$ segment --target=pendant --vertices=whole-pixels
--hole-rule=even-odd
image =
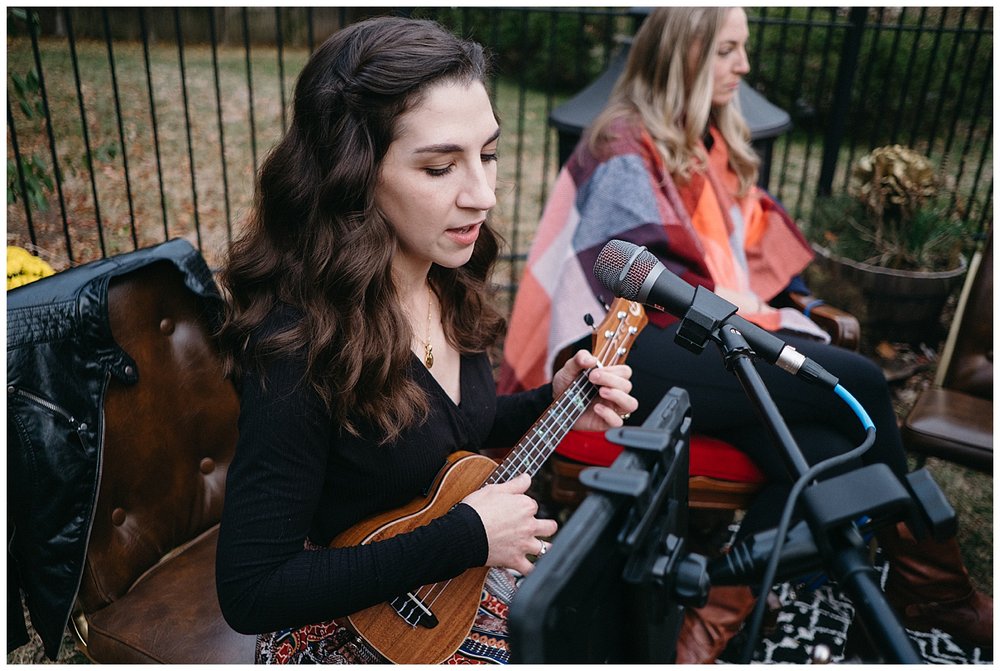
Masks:
[[[425,351],[424,362],[427,369],[432,368],[434,362],[434,358],[431,343],[425,343]]]

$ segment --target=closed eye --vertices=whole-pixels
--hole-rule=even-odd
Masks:
[[[441,168],[428,167],[424,169],[427,174],[434,177],[439,177],[444,176],[450,173],[454,168],[454,164],[449,164],[448,166]]]

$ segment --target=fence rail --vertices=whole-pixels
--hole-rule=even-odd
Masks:
[[[334,31],[375,11],[358,8],[8,8],[7,244],[24,245],[60,269],[179,236],[190,239],[216,267],[251,202],[256,166],[287,126],[289,101],[295,78],[313,48]],[[770,185],[774,193],[806,226],[815,194],[845,191],[852,163],[863,153],[880,144],[904,143],[931,157],[947,180],[955,207],[982,233],[992,227],[992,8],[823,8],[751,8],[750,84],[791,115],[795,128],[773,143]],[[552,109],[602,72],[621,39],[632,34],[643,17],[622,8],[435,8],[407,10],[408,14],[433,18],[487,45],[498,61],[498,76],[490,87],[506,130],[495,219],[509,246],[498,280],[511,298],[558,163],[555,131],[546,124]]]

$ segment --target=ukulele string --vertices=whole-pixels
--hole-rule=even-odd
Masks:
[[[451,579],[448,580],[423,586],[413,593],[419,597],[421,602],[429,609],[435,602],[448,586],[451,582]]]
[[[588,376],[590,371],[584,371],[563,395],[561,399],[567,399],[567,403],[561,403],[547,414],[543,425],[555,422],[555,426],[545,426],[546,432],[539,432],[531,437],[535,439],[535,445],[529,449],[526,455],[528,459],[523,469],[515,471],[515,475],[521,472],[535,472],[550,455],[553,435],[558,435],[568,429],[586,409],[598,392],[596,386],[589,386]],[[607,332],[600,351],[596,353],[601,366],[613,365],[621,354],[621,347],[616,345],[616,336],[621,335],[623,323],[621,315],[615,332]],[[565,408],[575,400],[576,408]],[[583,394],[579,393],[579,387],[583,387]]]
[[[550,454],[553,436],[563,434],[589,406],[597,392],[596,387],[590,385],[588,379],[589,371],[583,371],[546,414],[540,423],[538,431],[529,432],[528,440],[511,453],[519,458],[508,460],[492,480],[494,482],[502,482],[523,472],[535,472]],[[606,366],[616,362],[608,356],[619,357],[621,349],[615,345],[615,336],[621,333],[621,321],[615,331],[608,333],[600,351],[597,355],[601,366]],[[520,452],[527,450],[523,458]],[[527,447],[533,439],[535,444]]]
[[[586,371],[581,373],[560,398],[546,413],[529,432],[529,436],[515,446],[508,457],[491,475],[485,484],[494,484],[507,481],[526,471],[524,459],[532,453],[535,437],[543,433],[548,434],[552,428],[552,418],[557,412],[562,412],[561,408],[569,403],[571,399],[576,399],[582,389],[585,389],[586,379]]]
[[[430,609],[443,594],[452,581],[451,579],[450,579],[442,583],[436,583],[430,587],[432,588],[428,593],[428,595],[433,595],[429,602],[427,604]],[[440,587],[435,595],[433,588],[438,587]]]

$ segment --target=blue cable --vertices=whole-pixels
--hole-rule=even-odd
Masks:
[[[865,430],[870,428],[875,429],[874,424],[865,410],[857,400],[843,387],[839,383],[833,390],[837,395],[841,397],[854,412],[861,422]]]

